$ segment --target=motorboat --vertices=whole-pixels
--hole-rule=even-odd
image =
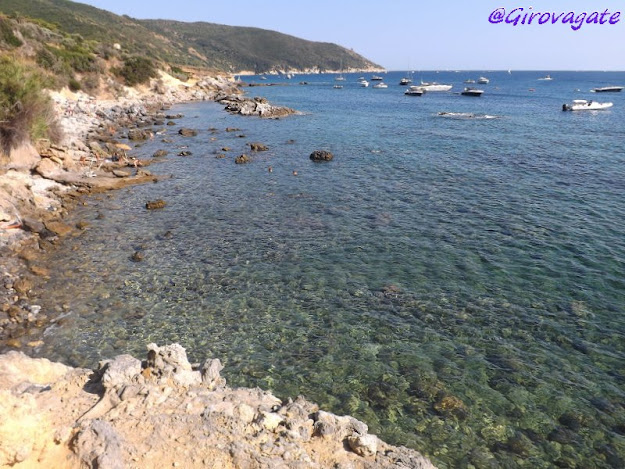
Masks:
[[[453,85],[441,84],[440,84],[436,82],[422,82],[421,80],[421,84],[418,86],[426,91],[433,92],[441,92],[448,91],[452,89]]]
[[[343,85],[337,84],[336,84],[332,87],[335,89],[342,89],[343,87]]]
[[[488,84],[490,80],[488,78],[484,77],[480,77],[477,81],[478,84]]]
[[[404,86],[410,85],[412,82],[411,78],[405,77],[400,79],[399,85]]]
[[[575,111],[592,110],[590,111],[599,110],[603,110],[613,107],[613,102],[600,103],[595,101],[589,100],[583,100],[573,100],[571,104],[562,104],[562,111]]]
[[[468,79],[463,82],[466,84],[475,84],[476,82],[476,81],[472,79]]]
[[[484,91],[482,90],[470,87],[465,87],[465,88],[461,93],[461,95],[468,96],[478,97],[482,95]]]
[[[369,86],[369,82],[368,81],[363,79],[364,80],[359,80],[359,85],[362,87],[367,87]]]
[[[553,79],[550,75],[546,75],[546,76],[538,78],[538,80],[543,81],[552,81]]]
[[[404,93],[405,95],[410,96],[422,96],[425,92],[425,91],[422,87],[418,86],[409,86],[409,87]]]
[[[339,75],[334,78],[335,81],[345,81],[345,77],[343,75]]]
[[[381,82],[374,85],[373,84],[373,88],[379,89],[388,88],[388,85],[383,82]]]
[[[383,81],[383,77],[377,75],[373,75],[371,78],[371,81]]]
[[[624,87],[622,86],[608,86],[606,87],[594,88],[590,91],[593,92],[618,92],[622,91]]]

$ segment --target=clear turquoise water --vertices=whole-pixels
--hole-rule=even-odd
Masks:
[[[40,297],[46,312],[65,304],[69,313],[50,331],[37,354],[83,366],[93,366],[98,359],[129,351],[143,356],[147,342],[180,342],[197,362],[210,355],[223,359],[229,384],[269,388],[281,396],[304,395],[337,413],[348,413],[368,422],[371,430],[390,442],[419,448],[441,468],[542,467],[615,468],[625,466],[625,198],[625,93],[592,95],[590,87],[625,83],[625,73],[552,73],[553,82],[537,81],[543,72],[497,72],[421,73],[414,78],[450,83],[460,92],[464,79],[486,75],[492,80],[481,99],[447,93],[407,97],[397,84],[403,73],[387,74],[388,90],[362,89],[351,74],[341,90],[333,89],[332,76],[310,76],[273,80],[286,86],[250,88],[248,92],[303,111],[303,115],[271,121],[227,115],[214,103],[197,103],[174,108],[186,115],[178,125],[199,129],[198,138],[184,138],[168,127],[172,145],[153,139],[135,153],[146,157],[162,147],[172,154],[150,170],[175,177],[161,183],[133,188],[90,201],[90,206],[75,216],[92,224],[85,234],[66,243],[53,260],[56,274]],[[560,106],[576,98],[615,102],[610,111],[591,113],[563,113]],[[264,142],[271,150],[254,155],[249,165],[234,165],[234,156],[249,152],[248,142]],[[336,156],[330,164],[313,164],[307,157],[314,149],[330,149]],[[496,119],[439,117],[442,111],[493,115]],[[145,211],[144,202],[160,198],[168,201],[165,210]],[[189,158],[174,156],[184,144],[194,154]],[[129,260],[137,248],[146,256],[142,263]],[[225,159],[214,158],[224,145],[231,148]],[[240,127],[240,132],[225,133],[225,127]]]

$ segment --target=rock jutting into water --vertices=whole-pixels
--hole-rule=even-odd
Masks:
[[[229,388],[220,373],[223,368],[219,359],[209,359],[200,365],[190,365],[184,347],[176,344],[161,347],[150,343],[146,360],[141,361],[127,354],[101,362],[97,370],[76,369],[44,359],[34,359],[15,351],[0,356],[0,437],[0,466],[56,467],[113,469],[126,467],[243,468],[391,468],[434,469],[432,463],[414,450],[388,445],[368,432],[367,425],[350,416],[339,416],[320,410],[318,406],[300,397],[283,401],[261,389]]]
[[[312,161],[319,162],[328,161],[332,160],[334,156],[331,152],[323,150],[315,150],[312,154],[311,152],[310,158]]]

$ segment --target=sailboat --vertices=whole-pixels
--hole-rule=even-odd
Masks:
[[[340,63],[340,70],[339,75],[334,78],[335,81],[345,81],[345,78],[342,74],[342,68],[343,70],[342,64],[342,60]]]

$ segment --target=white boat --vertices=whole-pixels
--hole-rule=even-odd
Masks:
[[[406,86],[411,84],[413,80],[408,77],[404,77],[403,79],[402,77],[399,83],[400,86]]]
[[[622,91],[624,87],[622,86],[608,86],[606,87],[594,88],[590,91],[593,92],[618,92]]]
[[[335,89],[342,89],[343,87],[343,85],[336,84],[332,87]]]
[[[363,79],[359,81],[359,85],[362,87],[367,87],[369,86],[369,82],[368,81]]]
[[[453,85],[441,84],[440,84],[436,82],[425,82],[421,81],[421,84],[418,86],[426,91],[431,92],[441,92],[448,91],[452,89]]]
[[[612,107],[614,105],[611,102],[601,103],[590,100],[573,100],[571,104],[562,104],[562,111],[578,111],[589,110],[591,111],[596,110],[604,110]]]
[[[472,79],[468,79],[463,82],[466,84],[475,84],[476,82],[476,81]]]
[[[341,74],[337,76],[333,79],[336,81],[345,81],[345,77]]]
[[[466,87],[461,93],[461,95],[478,97],[482,95],[484,91],[482,90],[470,87]]]
[[[412,96],[421,96],[425,93],[424,89],[418,86],[409,86],[409,87],[404,93],[405,95]]]
[[[373,75],[371,78],[371,81],[382,81],[383,79],[383,77],[377,75]]]
[[[488,84],[490,80],[488,78],[484,77],[480,77],[477,81],[478,84]]]
[[[374,85],[373,84],[373,88],[379,89],[388,88],[388,85],[383,82],[381,82]]]
[[[538,80],[543,81],[550,81],[554,79],[549,75],[546,75],[546,76],[539,78],[538,79]]]

